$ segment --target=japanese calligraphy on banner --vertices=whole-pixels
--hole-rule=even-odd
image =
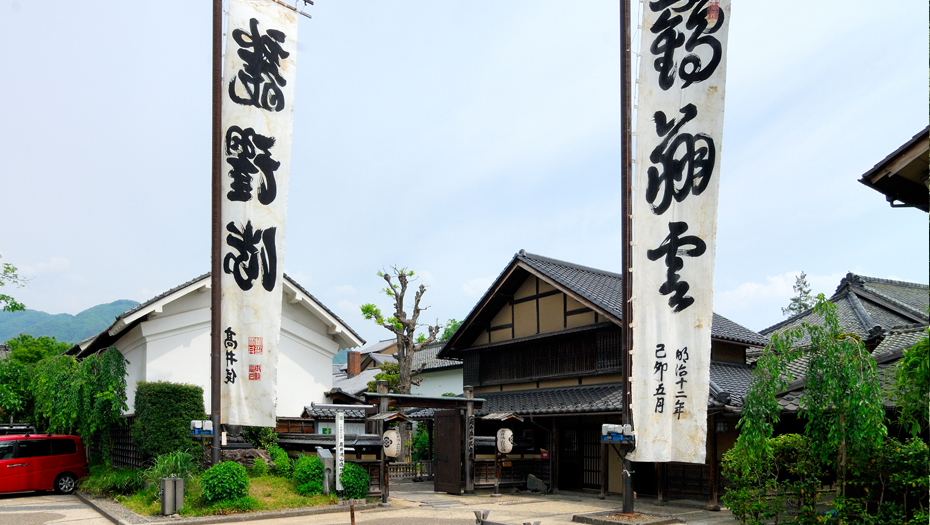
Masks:
[[[224,172],[221,214],[224,227],[222,245],[222,295],[221,324],[223,332],[224,372],[222,383],[222,422],[227,424],[272,427],[276,426],[276,371],[281,320],[286,206],[290,160],[296,63],[297,18],[295,13],[267,0],[230,0],[224,63],[222,114],[223,143],[221,160]]]
[[[636,190],[633,203],[633,291],[634,327],[631,387],[631,404],[637,446],[631,459],[636,461],[704,463],[705,459],[712,313],[712,294],[720,156],[723,125],[727,35],[730,10],[730,0],[653,0],[645,2],[640,72],[636,144]]]

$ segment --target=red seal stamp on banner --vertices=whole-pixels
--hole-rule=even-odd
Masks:
[[[249,337],[249,344],[248,346],[249,350],[249,354],[263,354],[263,337]]]
[[[249,369],[248,379],[251,381],[256,381],[261,380],[261,369],[262,365],[258,365],[250,364]]]
[[[709,25],[716,24],[719,16],[719,0],[710,0],[707,6],[707,16],[706,18]]]

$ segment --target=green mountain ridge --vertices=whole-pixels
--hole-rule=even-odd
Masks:
[[[75,315],[65,314],[50,314],[45,312],[33,310],[27,310],[23,312],[0,312],[0,342],[5,342],[22,333],[28,334],[36,337],[43,336],[52,336],[61,341],[72,343],[77,343],[104,330],[112,324],[117,316],[134,307],[140,303],[130,300],[118,300],[110,303],[94,306]]]

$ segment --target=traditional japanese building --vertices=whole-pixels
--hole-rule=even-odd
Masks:
[[[513,429],[518,447],[507,459],[503,474],[506,482],[525,483],[529,473],[558,489],[603,489],[619,493],[621,462],[612,448],[604,458],[599,438],[602,423],[620,423],[622,405],[621,382],[621,275],[519,251],[441,350],[437,357],[463,360],[464,384],[474,387],[474,397],[484,399],[483,408],[477,412],[475,436],[491,436],[503,425]],[[679,464],[635,464],[634,489],[641,494],[657,494],[667,497],[714,497],[719,484],[718,460],[737,438],[735,426],[753,370],[746,362],[746,349],[764,347],[768,339],[717,314],[713,316],[708,411],[707,462],[703,465]],[[493,461],[479,445],[474,468],[476,485],[493,483]]]
[[[928,204],[928,177],[930,173],[928,154],[930,150],[928,142],[930,135],[930,126],[923,129],[877,164],[860,178],[859,182],[885,195],[886,199],[892,207],[912,207],[927,212],[930,208]]]
[[[894,369],[903,355],[903,351],[915,344],[926,335],[930,319],[927,312],[930,301],[930,288],[924,284],[877,278],[848,273],[841,281],[830,300],[836,305],[839,322],[844,332],[858,336],[877,362],[880,379],[884,382],[886,394],[894,378]],[[776,432],[802,432],[803,422],[798,419],[801,398],[804,388],[808,358],[803,355],[789,365],[791,380],[785,391],[779,394],[778,398],[784,414]],[[763,334],[770,335],[801,327],[803,323],[818,325],[822,323],[821,316],[811,309],[762,330]],[[886,409],[893,412],[894,400],[886,396]],[[807,334],[798,343],[802,348],[810,343]],[[752,353],[748,359],[753,360],[757,357]]]
[[[136,385],[141,381],[166,381],[198,385],[204,389],[205,411],[210,412],[210,274],[205,274],[146,301],[120,315],[109,328],[71,348],[67,353],[80,358],[114,346],[127,358],[127,394],[128,414],[133,414]],[[333,357],[340,348],[354,348],[364,344],[364,340],[335,314],[289,276],[285,275],[282,298],[282,315],[277,378],[277,416],[298,418],[311,402],[327,402],[326,395],[332,388],[331,364]]]

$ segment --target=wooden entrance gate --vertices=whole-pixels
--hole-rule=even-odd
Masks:
[[[435,430],[435,460],[434,491],[459,495],[462,489],[462,442],[463,438],[461,420],[459,410],[445,410],[434,412]]]

